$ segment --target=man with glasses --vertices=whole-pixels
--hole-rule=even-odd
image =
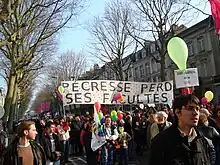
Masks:
[[[149,165],[163,165],[161,164],[168,165],[211,165],[210,154],[210,146],[207,140],[196,128],[198,124],[199,119],[200,101],[196,96],[192,95],[182,95],[174,100],[173,108],[175,115],[175,123],[169,128],[157,135],[152,141],[150,156],[149,161]]]

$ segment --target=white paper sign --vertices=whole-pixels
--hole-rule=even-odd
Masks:
[[[197,68],[191,68],[187,69],[185,71],[177,70],[174,71],[175,79],[176,88],[184,88],[188,87],[199,86],[199,81]]]
[[[84,80],[82,81],[62,81],[62,85],[67,92],[63,97],[63,101],[64,105],[79,104],[93,104],[98,101],[102,104],[118,104],[113,100],[114,95],[117,95],[120,91],[123,96],[124,104],[157,104],[161,103],[165,104],[173,100],[173,81],[159,82],[152,83],[124,81],[104,80]]]

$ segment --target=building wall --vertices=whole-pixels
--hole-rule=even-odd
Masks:
[[[208,88],[213,90],[217,102],[220,97],[220,57],[220,41],[217,37],[215,31],[215,27],[213,22],[212,17],[208,17],[208,18],[191,27],[186,29],[182,31],[177,35],[184,39],[188,46],[189,54],[187,65],[188,68],[198,68],[198,73],[201,81],[200,88],[199,86],[200,95],[204,95],[204,93]],[[161,81],[160,76],[160,64],[156,62],[152,56],[159,58],[158,52],[155,48],[155,43],[151,41],[147,43],[148,51],[144,49],[138,51],[135,55],[135,59],[130,67],[128,75],[127,80],[132,81],[157,82]],[[173,71],[178,68],[171,60],[167,54],[165,61],[165,67],[166,65],[165,74],[165,80],[173,80],[174,76]],[[99,74],[99,79],[107,79],[114,80],[116,77],[113,71],[108,68],[101,74]],[[218,80],[214,80],[214,77],[219,77]],[[127,66],[123,67],[126,68]]]

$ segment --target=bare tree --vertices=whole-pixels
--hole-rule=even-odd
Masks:
[[[17,94],[16,89],[21,80],[26,76],[29,72],[37,70],[43,67],[44,62],[45,58],[49,58],[53,53],[55,49],[56,43],[56,36],[61,29],[67,24],[69,20],[78,14],[81,7],[80,4],[81,0],[30,0],[26,1],[21,1],[14,6],[13,11],[9,17],[9,18],[0,24],[0,28],[1,30],[0,35],[2,40],[5,41],[5,45],[0,47],[1,54],[5,56],[9,62],[9,71],[7,72],[8,82],[8,88],[6,97],[6,101],[4,107],[6,111],[4,118],[4,120],[7,120],[10,110],[15,104],[15,98]]]
[[[38,95],[33,102],[32,109],[36,109],[42,101],[48,101],[55,105],[53,106],[60,110],[60,106],[58,103],[60,102],[57,97],[56,91],[58,86],[60,85],[62,80],[71,81],[76,80],[81,77],[81,76],[86,70],[86,60],[85,56],[81,53],[76,53],[73,51],[66,51],[68,52],[64,53],[57,57],[51,60],[51,62],[47,64],[45,68],[43,69],[44,73],[41,75],[43,80],[44,81],[40,82],[41,86],[44,86],[43,90],[41,87],[40,92],[38,92]],[[45,94],[45,88],[47,92]],[[38,84],[39,82],[39,77],[38,79]]]
[[[86,60],[85,56],[81,53],[76,53],[73,51],[67,51],[67,52],[62,54],[53,60],[52,61],[45,69],[46,69],[46,76],[49,84],[45,84],[47,85],[54,84],[60,85],[61,81],[65,80],[68,81],[72,80],[76,80],[85,72],[86,68]],[[56,82],[55,80],[56,77]]]
[[[144,49],[148,52],[150,50],[147,46],[148,40],[153,40],[157,51],[159,55],[155,56],[151,54],[154,60],[158,63],[160,63],[160,67],[161,79],[163,82],[165,79],[165,60],[167,53],[166,46],[168,41],[179,29],[174,29],[181,19],[186,18],[187,12],[191,9],[189,5],[191,0],[180,1],[172,0],[131,0],[136,8],[137,13],[138,17],[137,20],[142,24],[137,28],[130,24],[128,29],[129,33],[138,43],[142,45]],[[138,32],[143,34],[138,36],[135,34]],[[143,35],[145,37],[139,37]],[[146,37],[151,36],[153,37]]]
[[[119,0],[115,0],[108,3],[103,17],[97,17],[92,24],[88,29],[92,36],[92,45],[95,52],[95,56],[107,65],[115,74],[118,80],[125,80],[123,73],[127,73],[130,66],[131,65],[127,65],[128,67],[124,69],[123,68],[131,59],[123,60],[126,55],[130,54],[130,52],[134,47],[134,39],[131,37],[129,35],[126,28],[128,25],[133,23],[132,16],[132,11],[128,4],[123,2]]]

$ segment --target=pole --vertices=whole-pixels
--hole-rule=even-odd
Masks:
[[[65,106],[64,106],[64,103],[62,102],[62,108],[63,108],[63,116],[64,116],[64,118],[66,120]],[[63,97],[63,96],[62,96]],[[64,98],[63,99],[64,99]]]

